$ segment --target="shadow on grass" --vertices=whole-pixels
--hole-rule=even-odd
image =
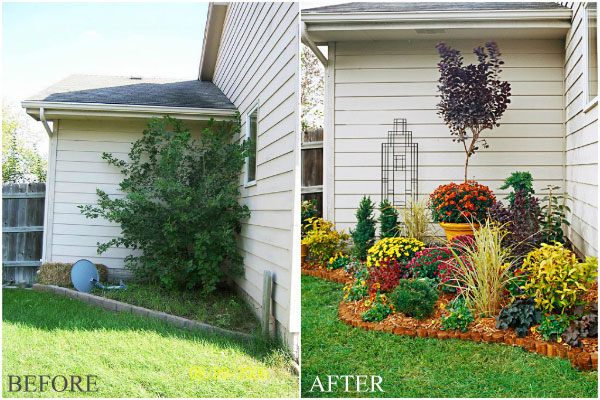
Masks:
[[[270,360],[274,353],[281,353],[282,345],[279,341],[263,339],[257,330],[254,335],[254,340],[242,340],[209,332],[195,331],[180,328],[153,317],[143,317],[125,313],[113,312],[87,304],[79,300],[61,296],[48,292],[19,289],[2,289],[2,321],[49,331],[57,330],[72,331],[92,331],[101,330],[153,332],[164,337],[171,337],[188,340],[198,340],[210,342],[220,347],[237,350],[260,361]]]

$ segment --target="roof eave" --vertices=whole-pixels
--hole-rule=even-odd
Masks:
[[[80,103],[58,102],[50,102],[35,100],[25,100],[21,104],[28,114],[36,120],[40,120],[40,112],[43,107],[45,116],[48,120],[52,120],[64,118],[98,117],[107,118],[149,118],[166,115],[183,120],[208,120],[212,118],[216,120],[227,120],[236,116],[236,109],[230,109],[200,108],[184,107],[174,107],[139,105],[106,104],[102,103]]]
[[[228,6],[228,3],[219,3],[211,2],[209,5],[207,19],[205,28],[203,45],[200,63],[198,79],[202,81],[212,81],[217,61],[221,38]]]

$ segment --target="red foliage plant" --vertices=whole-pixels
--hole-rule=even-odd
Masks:
[[[370,292],[377,292],[377,290],[388,293],[392,291],[399,283],[400,279],[406,279],[410,277],[410,270],[408,269],[406,264],[398,263],[394,258],[385,258],[378,267],[373,267],[369,269],[369,277],[367,281],[367,286]],[[379,284],[379,288],[374,287],[375,284]]]
[[[448,260],[441,261],[438,265],[438,277],[440,281],[440,287],[447,292],[460,294],[464,287],[464,283],[461,279],[461,273],[457,261],[452,254]],[[462,235],[452,239],[448,246],[452,249],[457,256],[460,257],[467,266],[469,265],[463,256],[463,249],[476,245],[473,237],[469,235]]]

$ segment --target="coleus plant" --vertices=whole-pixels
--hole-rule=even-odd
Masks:
[[[453,140],[462,143],[466,154],[465,171],[465,183],[467,179],[467,171],[470,157],[478,150],[478,144],[485,148],[489,147],[485,140],[479,137],[483,130],[499,126],[498,122],[510,103],[511,85],[506,81],[501,81],[499,75],[503,62],[499,58],[501,54],[495,42],[489,41],[483,46],[476,47],[473,51],[477,55],[478,64],[463,65],[463,58],[459,51],[448,46],[444,43],[438,43],[436,47],[441,57],[438,67],[440,74],[438,89],[441,99],[438,105],[438,114],[442,116],[452,135],[456,136]]]

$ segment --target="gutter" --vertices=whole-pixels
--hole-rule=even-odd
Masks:
[[[434,21],[442,23],[460,21],[496,21],[500,20],[519,21],[552,20],[571,20],[572,9],[549,9],[547,10],[486,10],[464,11],[430,11],[408,12],[367,12],[345,13],[314,13],[306,12],[302,14],[302,20],[307,23],[330,24],[371,22],[384,22],[388,23],[409,21],[414,22]]]
[[[320,50],[310,37],[308,36],[306,24],[305,22],[301,22],[301,35],[302,43],[309,47],[322,64],[326,68],[328,64],[327,60]]]
[[[223,109],[156,106],[88,103],[50,102],[31,100],[26,100],[21,103],[22,107],[25,108],[27,113],[35,119],[43,122],[46,128],[47,124],[46,119],[55,119],[59,117],[70,117],[87,116],[137,118],[150,118],[162,115],[169,115],[177,118],[191,120],[206,120],[213,118],[218,120],[229,119],[235,117],[237,110],[233,109]],[[46,129],[50,135],[49,126]]]
[[[44,107],[40,107],[39,112],[40,119],[49,137],[52,137],[54,134],[52,130],[50,128],[46,119],[45,115],[45,111]]]

